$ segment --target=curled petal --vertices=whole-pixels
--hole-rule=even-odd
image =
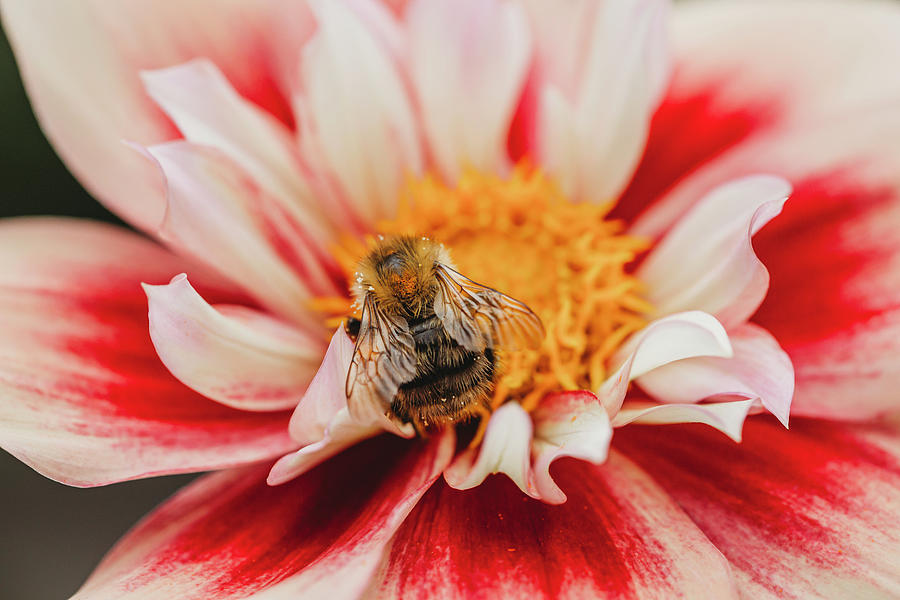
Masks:
[[[426,137],[437,165],[448,180],[455,181],[465,167],[472,167],[487,172],[503,171],[508,165],[506,143],[509,127],[525,81],[531,52],[531,42],[527,20],[520,6],[496,0],[412,0],[406,14],[409,37],[410,74],[417,100],[422,112]]]
[[[801,2],[727,2],[685,4],[677,11],[673,29],[679,68],[663,110],[666,114],[649,143],[647,170],[638,173],[629,215],[644,210],[634,227],[640,233],[659,237],[705,193],[730,180],[761,171],[791,180],[795,190],[782,215],[758,233],[753,245],[772,276],[768,294],[754,320],[771,332],[790,356],[797,374],[792,414],[859,420],[893,412],[900,378],[897,360],[900,318],[896,258],[900,252],[898,155],[900,76],[891,59],[900,52],[900,7],[890,2],[827,2],[810,11]],[[647,208],[647,198],[662,197]]]
[[[885,109],[817,128],[796,127],[742,146],[692,177],[648,213],[646,226],[654,214],[684,212],[682,190],[695,195],[718,179],[726,180],[750,170],[768,169],[795,181],[791,202],[787,203],[783,214],[760,232],[754,240],[755,249],[771,274],[768,296],[753,319],[773,334],[791,358],[796,372],[795,414],[847,419],[868,419],[891,411],[896,404],[894,391],[900,379],[900,371],[891,357],[896,351],[899,294],[896,282],[896,257],[900,251],[900,238],[896,235],[898,219],[897,150],[885,144],[891,130],[900,133],[900,119],[896,111]]]
[[[450,486],[457,489],[470,489],[482,484],[489,474],[503,473],[510,477],[522,491],[533,498],[552,504],[563,504],[567,497],[550,475],[550,465],[560,458],[571,457],[597,464],[602,463],[606,458],[612,431],[606,412],[595,395],[589,392],[561,392],[545,397],[533,415],[526,413],[518,403],[510,402],[497,409],[491,417],[481,447],[465,449],[454,461],[445,473],[445,479]]]
[[[635,274],[647,285],[647,298],[660,315],[694,309],[712,313],[728,329],[746,321],[757,309],[765,296],[769,282],[768,272],[753,250],[751,239],[766,223],[779,214],[791,190],[790,183],[777,177],[758,175],[744,178],[724,185],[712,191],[683,216],[649,254]]]
[[[702,404],[657,404],[637,401],[625,403],[612,421],[613,427],[622,427],[630,423],[654,425],[685,423],[704,423],[724,433],[735,442],[740,442],[745,419],[754,404],[753,399]]]
[[[207,397],[235,408],[258,411],[281,410],[295,407],[314,374],[321,354],[321,343],[307,334],[256,311],[234,307],[213,308],[189,284],[186,274],[176,276],[168,285],[143,285],[149,301],[150,336],[163,363],[184,384]]]
[[[383,432],[384,428],[377,425],[362,424],[354,420],[345,408],[340,410],[328,424],[320,439],[309,443],[296,451],[281,457],[272,467],[267,477],[267,483],[274,486],[283,484],[294,479],[347,448]]]
[[[382,560],[385,549],[410,510],[438,477],[454,452],[452,434],[418,444],[384,437],[347,452],[284,486],[272,487],[265,485],[265,465],[213,474],[192,483],[140,523],[119,542],[72,600],[96,600],[132,596],[163,596],[194,600],[217,600],[245,598],[285,598],[360,597]]]
[[[322,439],[329,424],[346,405],[345,383],[355,345],[340,326],[334,333],[320,365],[304,397],[296,407],[290,422],[290,434],[299,444],[309,444]]]
[[[478,486],[491,474],[501,472],[509,476],[523,492],[534,497],[538,493],[531,478],[530,458],[533,426],[530,415],[516,402],[509,402],[497,409],[491,416],[481,444],[477,447],[467,449],[459,454],[444,474],[444,478],[451,487],[463,490]]]
[[[730,357],[733,353],[727,332],[713,316],[699,311],[690,311],[658,319],[630,338],[619,350],[613,358],[613,364],[619,365],[597,394],[612,419],[622,404],[630,381],[666,364],[684,359],[703,356]]]
[[[687,359],[663,366],[640,377],[636,381],[641,388],[655,399],[667,403],[690,403],[713,397],[727,397],[742,396],[756,401],[778,418],[781,423],[787,427],[794,387],[794,371],[790,358],[767,331],[750,323],[737,327],[728,333],[734,352],[731,358],[708,357]]]
[[[200,396],[175,379],[160,362],[147,331],[147,300],[140,287],[141,279],[162,282],[183,269],[192,273],[199,291],[216,302],[237,302],[242,298],[199,268],[177,258],[147,239],[114,227],[67,219],[14,219],[0,225],[0,396],[0,445],[46,476],[71,485],[91,486],[160,474],[215,469],[267,459],[296,447],[286,432],[288,413],[254,413],[237,410]]]
[[[896,516],[900,507],[900,458],[896,422],[864,427],[795,418],[789,433],[772,419],[752,418],[745,425],[742,445],[735,445],[715,434],[689,426],[672,426],[661,436],[651,428],[631,427],[617,431],[615,447],[637,462],[671,495],[730,562],[743,598],[835,598],[844,597],[891,598],[900,594],[900,530]]]
[[[534,439],[532,443],[532,463],[534,486],[537,492],[535,497],[551,504],[563,504],[567,497],[550,475],[550,465],[560,458],[571,457],[597,464],[603,463],[606,459],[612,435],[612,430],[607,413],[595,395],[589,392],[562,392],[545,397],[532,415],[534,422]]]
[[[407,438],[413,437],[414,431],[411,425],[399,425],[388,418],[379,407],[365,413],[363,419],[356,419],[349,414],[345,386],[354,347],[352,342],[344,331],[343,326],[339,326],[332,338],[322,363],[291,417],[289,428],[292,438],[304,447],[281,458],[272,468],[268,478],[269,485],[277,485],[295,478],[335,454],[352,445],[385,431]]]

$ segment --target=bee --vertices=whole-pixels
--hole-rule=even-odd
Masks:
[[[540,345],[544,334],[541,321],[527,305],[498,291],[473,281],[456,271],[444,246],[424,237],[400,236],[381,239],[359,264],[353,290],[362,317],[346,322],[348,333],[356,338],[345,390],[350,413],[359,418],[375,409],[401,423],[410,423],[421,436],[429,426],[443,426],[491,414],[490,400],[498,372],[498,350]]]

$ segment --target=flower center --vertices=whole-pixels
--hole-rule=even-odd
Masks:
[[[453,188],[432,177],[409,181],[403,193],[396,218],[377,224],[380,235],[425,235],[444,244],[461,274],[524,302],[542,319],[546,334],[540,349],[504,353],[492,403],[495,408],[508,400],[519,401],[527,411],[533,409],[546,393],[558,390],[598,389],[607,375],[608,359],[625,338],[646,324],[643,315],[652,309],[640,295],[642,284],[625,269],[648,246],[647,241],[624,234],[622,222],[606,219],[611,204],[571,203],[554,183],[540,172],[520,164],[507,179],[472,171],[465,173]],[[367,252],[361,241],[346,242],[336,253],[350,280],[359,258]],[[325,300],[318,307],[347,315],[350,303]]]

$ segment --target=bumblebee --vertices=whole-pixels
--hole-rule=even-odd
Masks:
[[[410,423],[422,435],[428,427],[447,425],[490,414],[490,402],[498,371],[498,350],[540,346],[544,334],[541,320],[523,303],[466,277],[455,269],[447,251],[442,245],[423,237],[402,236],[382,239],[360,262],[352,288],[362,317],[347,321],[347,330],[356,340],[346,383],[346,395],[351,415],[360,416],[375,409],[402,423]]]

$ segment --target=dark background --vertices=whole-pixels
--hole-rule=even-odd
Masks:
[[[50,600],[67,598],[77,590],[106,551],[143,515],[189,480],[190,476],[165,477],[124,483],[94,489],[75,489],[48,480],[0,449],[0,600]],[[21,84],[13,57],[5,37],[0,34],[0,217],[46,214],[68,215],[121,223],[86,193],[60,162],[38,127]]]

